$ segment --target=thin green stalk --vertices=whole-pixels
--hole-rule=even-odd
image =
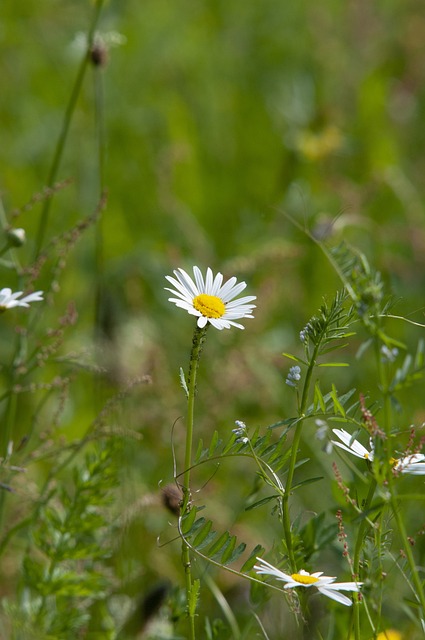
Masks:
[[[407,535],[406,529],[404,523],[400,510],[394,486],[393,479],[389,477],[388,482],[388,486],[391,497],[390,502],[393,514],[397,525],[398,531],[403,543],[403,548],[411,573],[411,578],[416,591],[416,597],[422,608],[421,618],[425,618],[425,597],[422,582],[418,573],[416,564]]]
[[[380,342],[376,337],[375,344],[375,351],[377,360],[378,374],[382,391],[384,404],[383,409],[383,418],[384,422],[383,427],[387,437],[386,442],[385,451],[387,462],[387,483],[390,496],[390,504],[391,508],[403,546],[403,550],[405,554],[411,573],[411,578],[416,591],[416,597],[422,608],[422,613],[421,618],[425,617],[425,596],[423,587],[408,538],[405,526],[398,503],[391,463],[392,452],[388,444],[391,432],[391,400],[386,371],[380,353]]]
[[[364,541],[364,539],[367,527],[370,526],[368,518],[365,516],[362,520],[359,527],[356,540],[353,557],[353,571],[355,580],[359,579],[360,563],[360,556]],[[360,640],[360,599],[358,595],[355,598],[353,611],[354,619],[354,628],[355,640]],[[363,511],[366,515],[370,508],[375,492],[377,484],[376,480],[372,478],[365,502]]]
[[[299,414],[300,418],[297,424],[292,444],[291,454],[286,482],[285,491],[282,502],[282,515],[285,540],[292,573],[297,572],[296,560],[293,545],[290,516],[289,511],[289,498],[291,491],[294,474],[298,451],[305,415],[305,411],[308,399],[312,375],[315,365],[320,346],[319,340],[314,349],[313,354],[308,367],[301,401],[299,409]]]
[[[89,52],[93,42],[95,31],[100,15],[104,0],[96,0],[93,16],[89,27],[87,39],[87,50],[80,65],[64,116],[62,126],[56,146],[52,162],[47,179],[47,187],[52,187],[56,180],[71,122],[75,109],[89,61]],[[43,203],[35,246],[34,260],[38,257],[42,247],[48,223],[50,209],[52,198],[46,198]]]
[[[194,412],[196,389],[196,380],[202,346],[205,338],[208,325],[202,329],[196,327],[193,337],[189,368],[187,391],[186,443],[184,465],[183,488],[185,498],[183,502],[183,508],[190,507],[190,478],[192,454],[193,431],[194,425]],[[189,640],[195,640],[195,623],[194,606],[191,604],[193,584],[191,572],[191,564],[189,547],[183,539],[182,544],[182,561],[185,573],[185,582],[189,621]]]

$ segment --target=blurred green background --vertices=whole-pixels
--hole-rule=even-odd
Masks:
[[[245,331],[209,332],[201,364],[197,410],[197,434],[207,436],[215,429],[228,434],[236,418],[262,428],[294,414],[296,401],[284,381],[290,364],[280,355],[284,351],[300,352],[298,333],[326,296],[331,296],[340,282],[318,247],[283,215],[287,212],[317,237],[335,244],[344,238],[359,247],[382,273],[399,302],[394,311],[423,322],[423,294],[425,283],[425,128],[425,10],[421,0],[299,2],[228,0],[110,0],[101,11],[98,30],[107,51],[106,63],[88,68],[75,109],[57,179],[71,181],[52,198],[45,243],[95,211],[102,186],[107,189],[107,202],[99,229],[89,228],[81,237],[44,312],[45,327],[64,314],[70,300],[75,302],[79,320],[65,339],[60,355],[73,354],[83,368],[75,378],[59,425],[53,430],[69,439],[81,436],[105,399],[136,377],[149,376],[150,384],[139,386],[116,411],[115,422],[142,435],[141,446],[130,445],[123,463],[123,496],[133,519],[127,535],[127,565],[122,578],[137,577],[144,585],[165,575],[180,581],[179,554],[156,548],[156,536],[166,530],[168,517],[158,502],[158,484],[172,481],[171,428],[186,409],[177,371],[187,367],[194,320],[168,303],[164,277],[177,267],[211,269],[248,281],[248,294],[258,295],[255,320],[247,321]],[[25,228],[29,243],[18,253],[23,264],[31,264],[40,217],[40,203],[12,218],[12,214],[45,187],[65,111],[84,52],[84,39],[95,5],[84,0],[2,0],[0,11],[0,190],[9,222]],[[203,489],[203,498],[215,504],[214,515],[228,527],[241,511],[252,481],[235,468],[223,469]],[[354,360],[361,334],[345,355],[353,367],[338,376],[341,393],[354,386],[373,397],[377,394],[372,365]],[[273,543],[275,521],[251,514],[244,535],[269,547]],[[425,420],[422,394],[411,394],[398,426]],[[390,332],[414,348],[422,331],[394,321]],[[76,367],[55,362],[34,374],[43,383]],[[21,403],[17,438],[26,434],[34,401],[26,396]],[[55,260],[42,267],[36,288],[50,288]],[[6,361],[9,355],[15,317],[8,319],[1,339]],[[184,433],[181,419],[174,428],[174,444],[181,461]],[[302,509],[317,509],[319,497],[302,495]],[[40,413],[39,422],[49,428],[54,402]],[[103,339],[93,346],[95,317]],[[196,482],[199,489],[212,474],[203,470]],[[17,286],[3,270],[1,286]],[[325,510],[329,505],[330,491],[319,493]],[[94,377],[89,365],[101,366],[103,374]],[[99,135],[105,142],[99,163]],[[316,464],[331,471],[326,458]],[[239,488],[230,498],[228,484]]]

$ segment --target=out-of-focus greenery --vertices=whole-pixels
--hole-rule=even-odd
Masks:
[[[120,454],[122,541],[114,556],[117,594],[139,597],[165,578],[178,585],[182,580],[178,545],[157,547],[156,536],[171,538],[159,487],[171,481],[173,472],[172,438],[179,463],[182,459],[184,399],[178,376],[179,366],[187,367],[194,320],[168,303],[164,277],[177,267],[208,266],[247,281],[258,301],[255,317],[242,332],[210,332],[201,363],[196,410],[196,437],[233,429],[235,418],[262,428],[294,414],[294,398],[284,383],[289,365],[280,353],[300,349],[299,332],[327,295],[332,297],[340,282],[318,246],[284,215],[289,214],[316,237],[338,243],[342,238],[359,246],[381,272],[399,302],[392,312],[421,321],[425,283],[425,193],[424,68],[425,12],[420,0],[382,2],[202,0],[109,0],[102,9],[98,27],[107,49],[106,64],[88,68],[73,115],[57,180],[70,182],[52,196],[45,245],[95,211],[104,186],[108,196],[100,222],[85,230],[62,266],[62,244],[54,241],[35,288],[49,289],[54,268],[61,272],[36,322],[39,340],[65,316],[65,337],[55,356],[34,371],[34,383],[52,385],[58,376],[71,378],[69,383],[19,394],[14,443],[31,434],[29,451],[82,437],[107,400],[139,377],[126,398],[113,404],[103,425],[140,434]],[[84,51],[84,39],[95,5],[87,0],[2,0],[0,12],[0,56],[2,84],[0,95],[0,191],[9,223],[26,229],[27,245],[15,251],[22,265],[32,264],[43,201],[20,209],[45,187],[64,114]],[[259,512],[243,513],[253,480],[240,466],[223,466],[215,477],[213,468],[203,470],[194,481],[217,521],[228,527],[237,519],[247,543],[271,545],[278,525]],[[375,370],[355,358],[362,334],[346,354],[353,367],[339,374],[340,392],[354,386],[365,394],[376,392]],[[2,593],[14,598],[25,539],[22,535],[2,564]],[[421,424],[425,418],[422,393],[404,394],[400,425]],[[15,313],[3,315],[0,339],[2,363],[10,363],[18,320]],[[35,484],[49,474],[49,458],[41,465],[28,467],[28,485],[17,479],[28,510],[36,498]],[[328,510],[332,504],[331,471],[327,489],[299,496],[301,510]],[[393,320],[391,333],[414,349],[423,330]],[[234,610],[243,609],[244,587],[225,575],[217,577],[223,590],[234,597]],[[20,288],[15,274],[2,267],[1,287]],[[13,494],[6,499],[10,526],[18,516]],[[102,163],[99,159],[99,134],[105,136]],[[95,317],[102,337],[94,347]],[[311,437],[306,437],[306,452],[311,453]],[[282,620],[275,619],[277,638]]]

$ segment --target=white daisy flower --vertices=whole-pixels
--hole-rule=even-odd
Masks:
[[[391,461],[394,463],[393,468],[396,473],[406,473],[414,475],[425,475],[425,455],[416,453],[418,454],[412,454],[399,459],[393,460]]]
[[[373,461],[374,455],[372,443],[371,443],[371,451],[369,451],[359,442],[355,439],[346,431],[342,429],[332,429],[333,433],[342,441],[342,443],[337,441],[332,440],[332,444],[333,444],[341,448],[355,456],[361,458],[371,461]]]
[[[236,319],[253,318],[252,311],[255,307],[251,302],[255,300],[257,296],[247,296],[234,300],[246,287],[245,281],[237,284],[237,279],[233,276],[223,285],[223,275],[219,272],[214,278],[212,270],[208,267],[205,280],[198,266],[193,266],[194,280],[182,269],[174,270],[175,279],[171,276],[166,276],[167,280],[173,285],[174,289],[165,288],[177,297],[169,298],[169,301],[184,309],[190,314],[198,316],[197,325],[201,328],[205,327],[208,322],[220,330],[233,326],[244,329],[242,325],[235,322]]]
[[[43,300],[42,296],[43,292],[39,291],[32,293],[28,295],[23,298],[19,299],[23,292],[19,291],[14,293],[13,294],[11,288],[4,288],[0,290],[0,313],[8,309],[19,306],[24,307],[30,307],[29,303]]]
[[[369,451],[360,443],[356,440],[346,431],[342,429],[333,429],[333,432],[343,443],[332,440],[333,444],[358,457],[368,460],[372,462],[374,458],[373,446],[371,441],[371,451]],[[399,458],[392,458],[390,461],[393,467],[394,473],[405,473],[415,475],[425,475],[425,455],[417,453]]]
[[[286,583],[283,589],[289,589],[299,587],[309,588],[314,587],[322,594],[338,602],[347,606],[351,606],[352,602],[348,597],[338,592],[347,591],[358,592],[360,587],[364,583],[358,582],[345,582],[335,583],[336,577],[324,576],[322,572],[316,572],[311,574],[305,570],[301,570],[297,573],[289,575],[284,573],[263,559],[257,558],[259,565],[255,565],[254,568],[259,574],[270,575]]]

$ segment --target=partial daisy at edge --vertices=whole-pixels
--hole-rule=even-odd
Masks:
[[[165,276],[167,280],[174,288],[164,288],[175,296],[167,299],[178,307],[197,317],[197,327],[204,328],[208,323],[220,330],[233,326],[244,330],[244,326],[234,321],[247,318],[253,318],[252,312],[256,305],[250,303],[256,300],[256,296],[237,297],[247,286],[245,282],[237,282],[236,277],[232,277],[223,284],[224,276],[219,272],[214,276],[212,269],[208,267],[205,278],[198,266],[193,266],[194,279],[182,268],[173,271],[174,276]]]
[[[24,292],[20,291],[13,293],[10,288],[2,288],[0,291],[0,312],[4,311],[11,308],[18,307],[29,307],[30,303],[43,300],[43,291],[37,291],[29,294],[22,298],[21,297]]]
[[[352,606],[352,600],[346,596],[339,592],[344,591],[359,592],[363,583],[354,581],[344,582],[335,582],[336,577],[324,576],[322,572],[318,572],[310,573],[302,569],[298,572],[290,575],[283,572],[262,558],[257,557],[258,564],[253,567],[259,575],[269,575],[285,583],[284,589],[290,589],[299,587],[306,588],[314,587],[323,595],[346,606]]]
[[[348,432],[343,429],[332,429],[333,433],[338,437],[341,442],[334,440],[330,441],[336,446],[357,457],[373,462],[374,458],[374,450],[372,440],[370,443],[370,450],[367,449]],[[394,473],[398,473],[416,475],[425,475],[425,455],[420,453],[413,453],[399,458],[392,458],[391,461]]]

